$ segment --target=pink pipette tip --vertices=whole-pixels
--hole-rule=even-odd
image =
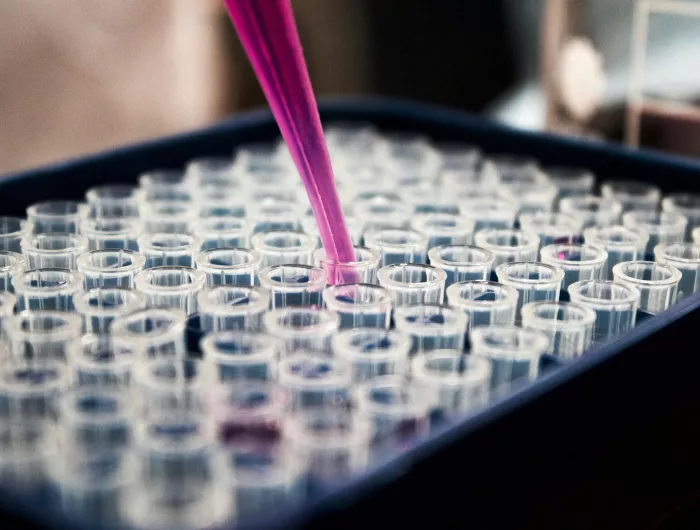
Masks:
[[[326,146],[320,119],[291,7],[289,0],[223,0],[228,12],[263,90],[297,169],[305,186],[318,227],[321,240],[327,256],[334,261],[344,263],[355,261],[355,253],[347,230],[341,205],[335,186],[330,160]]]

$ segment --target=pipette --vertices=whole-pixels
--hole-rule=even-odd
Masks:
[[[270,106],[308,193],[310,204],[317,221],[320,237],[328,257],[340,263],[352,262],[356,259],[353,246],[345,224],[340,201],[335,188],[333,174],[309,77],[289,0],[224,0],[225,5],[267,98]]]

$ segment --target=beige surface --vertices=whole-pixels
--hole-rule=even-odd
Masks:
[[[214,120],[224,109],[224,87],[218,75],[225,63],[217,31],[219,0],[0,0],[0,173],[50,162],[72,156],[200,125]]]

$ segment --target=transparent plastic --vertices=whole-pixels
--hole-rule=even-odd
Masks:
[[[228,231],[228,220],[243,221],[246,216],[247,204],[251,204],[248,196],[240,183],[233,181],[228,181],[211,186],[207,186],[195,193],[199,218],[194,229],[196,231],[201,221],[215,221],[210,226],[214,231],[214,237],[216,237],[217,226],[224,232]],[[236,224],[230,224],[234,238],[238,229]]]
[[[0,292],[14,292],[13,279],[26,269],[26,258],[20,254],[10,251],[0,251]]]
[[[205,275],[202,271],[187,267],[157,267],[140,271],[135,278],[135,288],[145,294],[147,298],[149,307],[160,308],[170,308],[179,309],[190,315],[197,312],[197,295],[205,285],[206,281]]]
[[[144,233],[190,233],[194,227],[196,219],[197,212],[192,203],[184,201],[161,200],[141,204],[141,218],[144,224]]]
[[[603,278],[605,274],[605,267],[607,260],[607,252],[601,248],[590,245],[570,244],[557,244],[544,247],[540,250],[541,262],[560,268],[565,272],[561,288],[565,290],[574,282],[586,280]]]
[[[540,211],[521,214],[519,220],[521,229],[534,232],[539,236],[541,246],[563,243],[578,243],[582,236],[583,221],[580,219],[570,214]]]
[[[441,158],[441,170],[444,172],[450,170],[461,171],[467,173],[474,172],[483,158],[483,154],[479,147],[467,143],[457,142],[439,142],[436,146]]]
[[[236,184],[236,178],[233,159],[226,157],[202,157],[190,160],[187,165],[185,171],[185,180],[193,189],[205,189],[211,187],[224,187],[228,184]]]
[[[55,420],[60,397],[70,386],[70,374],[67,367],[62,363],[46,359],[41,363],[30,361],[24,362],[20,361],[0,367],[0,417],[4,421],[0,423],[21,421],[29,424],[34,421],[41,421],[49,423]]]
[[[15,295],[17,299],[17,311],[42,311],[46,310],[72,312],[74,308],[73,299],[83,286],[83,274],[65,269],[34,269],[18,273],[12,280]]]
[[[129,487],[120,506],[126,526],[131,527],[164,530],[214,527],[223,524],[232,514],[232,500],[216,487],[217,481],[222,472],[220,462],[215,458],[214,443],[211,436],[195,431],[176,437],[163,434],[158,430],[148,430],[138,437],[132,456],[136,479]]]
[[[325,250],[321,248],[315,251],[314,256],[314,261],[317,267],[324,269],[327,275],[327,281],[329,285],[338,285],[352,283],[376,284],[379,265],[381,259],[381,255],[378,251],[363,247],[355,247],[356,261],[348,263],[342,263],[331,260],[326,257]]]
[[[398,177],[398,169],[392,160],[362,157],[352,158],[345,157],[336,164],[334,171],[336,179],[351,190],[344,195],[351,199],[356,200],[364,196],[366,192],[389,192],[394,191],[393,187]]]
[[[549,338],[541,331],[509,326],[474,327],[471,334],[471,354],[487,358],[491,363],[492,370],[491,375],[490,388],[492,395],[502,395],[509,392],[513,386],[532,381],[538,376],[539,370],[540,357],[545,353],[549,345]]]
[[[455,417],[481,407],[487,404],[490,390],[492,367],[488,359],[473,355],[465,355],[459,350],[435,350],[416,357],[412,361],[411,372],[414,384],[427,401],[434,404],[434,410],[448,417]]]
[[[492,266],[494,268],[503,263],[519,261],[536,261],[537,255],[540,244],[539,238],[536,233],[517,229],[485,229],[475,234],[474,239],[475,245],[492,253],[494,260]]]
[[[278,386],[262,381],[237,381],[237,384],[218,388],[213,396],[212,413],[216,438],[230,456],[233,468],[242,471],[252,471],[258,456],[260,464],[269,464],[268,460],[279,458],[283,443],[284,425],[284,418],[290,403],[291,397],[289,393]]]
[[[347,159],[351,160],[361,156],[366,156],[372,159],[382,147],[383,137],[372,125],[347,122],[349,123],[335,123],[324,127],[324,132],[329,152],[333,160]]]
[[[610,181],[601,183],[601,193],[604,198],[612,198],[620,202],[622,205],[623,212],[638,210],[654,211],[658,210],[661,199],[661,191],[657,186],[638,181],[629,181],[621,180],[619,181]]]
[[[652,253],[657,244],[670,244],[683,242],[686,233],[687,219],[684,215],[674,212],[636,211],[631,211],[624,214],[622,218],[624,226],[631,229],[648,234],[648,238],[645,253],[647,255]]]
[[[270,267],[278,265],[293,264],[299,264],[312,265],[312,254],[316,247],[316,240],[311,236],[307,234],[299,232],[285,232],[278,231],[274,232],[258,233],[252,237],[251,242],[252,247],[260,256],[262,260],[261,267]]]
[[[292,307],[294,308],[283,308],[270,311],[263,316],[264,325],[267,332],[280,340],[280,354],[282,358],[300,352],[327,355],[331,353],[331,337],[339,328],[340,321],[339,316],[327,310],[315,308]]]
[[[427,250],[428,238],[424,235],[413,230],[401,229],[387,229],[371,232],[364,233],[364,242],[366,247],[377,251],[381,253],[380,267],[396,263],[425,263],[427,256]]]
[[[596,319],[594,329],[594,343],[608,340],[627,332],[635,326],[637,313],[640,301],[640,293],[637,288],[607,280],[587,280],[572,284],[569,288],[569,294],[572,302],[590,308],[596,312]]]
[[[621,262],[634,261],[644,257],[648,239],[648,235],[646,233],[621,226],[608,226],[610,227],[592,228],[584,230],[584,239],[586,244],[598,247],[604,249],[608,255],[603,279],[613,279],[612,270],[615,265]]]
[[[519,180],[509,182],[506,186],[501,187],[503,195],[512,202],[517,203],[519,207],[518,214],[541,211],[552,211],[558,191],[556,185],[546,179],[542,180],[537,179],[532,181],[528,180],[519,181]]]
[[[484,201],[485,204],[490,203],[494,200],[505,201],[508,214],[509,216],[512,211],[513,219],[517,218],[518,208],[518,203],[495,184],[487,184],[485,180],[481,179],[473,182],[466,181],[461,183],[453,188],[445,187],[441,190],[441,199],[448,203],[460,205],[459,209],[461,212],[461,206],[465,201],[474,202]],[[484,164],[484,171],[488,174],[489,168],[493,166],[488,162]],[[470,215],[468,211],[466,215]]]
[[[468,317],[463,311],[447,306],[434,304],[422,304],[398,308],[394,313],[395,328],[405,334],[410,336],[412,340],[411,355],[423,354],[429,351],[443,349],[463,350],[468,326]]]
[[[561,212],[575,216],[581,220],[584,228],[596,227],[606,227],[618,224],[622,213],[622,204],[615,199],[610,197],[606,198],[589,195],[583,196],[571,196],[562,199],[559,204],[559,208]]]
[[[133,386],[137,400],[135,405],[141,408],[146,420],[166,416],[176,417],[188,414],[208,414],[211,401],[211,389],[215,379],[213,367],[209,364],[195,359],[174,357],[162,358],[163,357],[136,362],[133,367]]]
[[[196,268],[205,273],[207,286],[222,285],[238,285],[251,286],[255,284],[257,273],[261,265],[261,256],[256,252],[251,250],[235,248],[221,248],[202,251],[194,257]]]
[[[102,388],[95,386],[85,386],[69,389],[60,396],[58,411],[58,432],[65,451],[69,457],[85,458],[89,455],[112,452],[119,452],[130,448],[132,433],[132,419],[134,415],[134,405],[128,393],[120,392],[114,388]]]
[[[436,179],[442,163],[440,155],[427,137],[416,133],[393,132],[384,134],[384,141],[380,145],[380,154],[397,168],[397,173],[419,177],[424,181],[432,181]]]
[[[179,201],[192,201],[192,191],[190,186],[185,180],[184,172],[180,170],[162,169],[157,169],[141,174],[138,179],[139,188],[145,192],[142,201],[166,201],[170,200]]]
[[[223,445],[223,452],[226,460],[223,464],[224,474],[218,486],[228,489],[233,500],[237,520],[244,520],[269,510],[275,511],[283,509],[300,496],[301,473],[306,462],[293,454],[285,438],[286,426],[283,414],[288,403],[288,393],[276,386],[252,383],[224,389],[217,398],[215,413],[219,443]]]
[[[557,198],[554,206],[558,205],[560,200],[567,197],[588,195],[594,193],[595,181],[595,177],[592,172],[584,168],[568,167],[549,167],[544,170],[557,188]]]
[[[294,201],[282,200],[271,198],[267,198],[250,207],[247,212],[253,234],[277,231],[296,231],[301,229],[301,220],[305,215],[307,209],[305,205]]]
[[[514,325],[517,311],[519,295],[518,291],[510,286],[488,281],[471,281],[452,284],[446,291],[447,304],[464,312],[468,317],[468,327],[470,331],[475,327],[484,326],[503,326]]]
[[[566,361],[574,360],[582,355],[592,344],[596,314],[594,310],[579,304],[566,302],[534,302],[524,306],[522,310],[522,323],[524,328],[542,331],[548,336],[549,344],[546,353],[552,354]]]
[[[244,286],[223,285],[204,288],[197,296],[201,329],[205,332],[240,330],[256,331],[262,329],[263,317],[270,305],[270,294],[265,288]]]
[[[413,210],[409,205],[397,200],[391,201],[382,195],[369,198],[361,199],[353,201],[352,206],[352,215],[363,223],[363,232],[367,232],[388,229],[403,229],[408,228],[411,215]]]
[[[432,248],[429,252],[429,264],[444,271],[446,275],[445,284],[447,288],[454,283],[468,281],[489,280],[495,257],[490,251],[477,247],[465,245],[466,246],[441,246]]]
[[[250,244],[251,230],[252,228],[248,220],[234,217],[210,217],[197,220],[194,226],[194,234],[200,244],[200,249],[205,250],[219,248],[248,248]]]
[[[432,183],[421,182],[411,186],[405,187],[399,182],[400,190],[399,194],[402,201],[408,204],[412,207],[414,215],[437,214],[460,215],[460,210],[458,206],[456,197],[441,193],[442,189],[437,187]]]
[[[142,199],[143,192],[136,187],[131,185],[121,184],[110,184],[93,187],[87,190],[85,196],[88,207],[88,214],[91,219],[104,219],[108,220],[125,219],[139,218],[139,205]]]
[[[77,293],[74,297],[73,302],[76,311],[82,319],[84,333],[108,333],[115,318],[128,315],[146,308],[147,303],[145,295],[137,291],[118,287],[100,287]]]
[[[519,294],[516,315],[516,323],[520,322],[522,306],[531,302],[546,301],[558,301],[561,287],[564,276],[564,271],[556,266],[535,262],[516,262],[499,265],[495,270],[500,283],[510,286],[517,290]]]
[[[68,458],[54,458],[50,460],[49,471],[56,503],[66,513],[78,514],[86,522],[100,526],[112,525],[123,522],[121,517],[120,506],[133,481],[132,470],[119,453],[103,452],[105,453],[75,456]]]
[[[159,309],[155,308],[136,312],[124,317],[116,318],[112,324],[111,332],[114,337],[118,337],[130,348],[139,359],[144,359],[149,357],[174,356],[182,356],[186,351],[185,332],[187,317],[183,311],[174,309]]]
[[[404,306],[428,303],[439,304],[443,301],[446,277],[446,273],[441,269],[427,265],[415,264],[396,264],[381,268],[377,273],[379,284],[390,292],[395,308]]]
[[[434,404],[427,401],[418,388],[401,376],[384,376],[371,379],[357,387],[356,396],[357,414],[368,419],[372,423],[374,434],[372,442],[373,446],[373,453],[377,456],[385,456],[395,451],[404,449],[411,444],[428,433],[430,425],[429,413]]]
[[[233,331],[213,332],[205,335],[200,344],[206,362],[214,366],[217,379],[224,384],[237,383],[244,381],[265,381],[275,379],[279,342],[272,337],[261,332],[237,330]]]
[[[673,193],[665,196],[662,201],[662,211],[667,212],[676,212],[686,217],[688,221],[686,232],[686,239],[689,239],[692,232],[696,227],[700,226],[700,194],[694,193]]]
[[[700,290],[700,245],[689,243],[677,243],[673,244],[656,246],[654,250],[655,261],[663,264],[672,266],[679,270],[682,276],[679,282],[677,298],[679,300]]]
[[[640,293],[639,309],[654,314],[662,312],[676,302],[678,286],[682,276],[681,272],[669,264],[664,264],[647,261],[620,262],[613,269],[613,277],[616,282],[636,288]]]
[[[234,153],[234,173],[241,178],[246,178],[250,180],[251,185],[261,180],[264,185],[272,183],[279,185],[296,183],[292,172],[293,163],[286,146],[282,141],[282,147],[276,147],[268,143],[247,143],[238,147]]]
[[[327,281],[325,270],[307,265],[279,265],[261,270],[259,274],[259,281],[261,286],[270,292],[271,309],[294,306],[321,306],[323,302],[323,294]]]
[[[529,156],[500,153],[489,156],[490,161],[493,166],[493,173],[489,173],[488,177],[498,183],[505,185],[509,185],[515,182],[521,182],[529,184],[547,182],[547,177],[541,170],[539,162],[535,159]]]
[[[351,364],[353,372],[353,381],[357,383],[385,375],[403,375],[408,372],[409,364],[409,355],[412,345],[412,340],[410,336],[397,330],[357,328],[343,330],[334,335],[332,341],[332,346],[335,356],[346,360]]]
[[[348,400],[353,376],[352,369],[349,363],[343,359],[304,353],[300,353],[281,360],[278,367],[278,383],[291,393],[291,410],[298,410],[345,404]]]
[[[475,228],[475,221],[472,217],[465,215],[433,214],[424,214],[420,215],[414,215],[411,220],[411,227],[416,231],[425,235],[428,239],[428,250],[437,246],[452,245],[466,245],[471,243]]]
[[[32,225],[23,218],[5,216],[0,218],[0,250],[18,253],[22,253],[21,244],[22,239],[29,237],[32,231]]]
[[[98,287],[122,287],[130,290],[135,287],[137,274],[143,270],[146,260],[143,254],[135,251],[119,249],[103,249],[89,252],[80,256],[77,261],[77,268],[84,277],[85,288],[90,289]]]
[[[95,219],[86,219],[80,222],[80,232],[87,238],[89,250],[110,249],[114,249],[139,250],[137,240],[143,231],[143,226],[141,222],[138,218],[99,218]]]
[[[74,355],[79,349],[81,330],[81,322],[78,315],[54,311],[24,311],[14,314],[8,315],[2,320],[10,347],[11,360],[39,362],[51,361],[70,362]]]
[[[317,410],[305,410],[290,417],[286,424],[285,437],[289,444],[294,457],[305,464],[309,480],[316,484],[328,485],[342,481],[365,469],[370,463],[370,444],[372,437],[372,428],[370,422],[364,417],[357,415],[346,409],[328,407]]]
[[[506,198],[491,196],[469,196],[460,199],[458,203],[460,213],[474,219],[475,220],[474,233],[478,232],[485,229],[512,229],[518,212],[518,205]]]
[[[10,353],[5,351],[8,349],[8,342],[6,328],[4,321],[6,318],[14,313],[16,303],[16,299],[12,294],[5,292],[0,292],[0,363],[4,362],[4,356]]]
[[[0,422],[0,479],[3,484],[16,492],[31,495],[38,495],[45,494],[49,475],[50,462],[55,461],[58,455],[58,448],[55,442],[55,432],[45,421],[22,418],[14,419]]]
[[[31,205],[27,209],[27,218],[32,227],[33,233],[37,234],[44,233],[67,233],[78,234],[80,221],[87,215],[88,211],[87,205],[74,201],[46,201]]]
[[[78,234],[60,233],[53,233],[49,234],[36,234],[23,239],[21,243],[23,253],[26,257],[29,269],[46,268],[57,268],[75,270],[77,269],[76,261],[79,256],[87,251],[88,245],[86,237]]]
[[[74,358],[74,369],[75,383],[80,386],[96,387],[101,389],[110,388],[121,390],[130,388],[132,368],[136,360],[133,348],[129,341],[120,336],[109,334],[90,334],[82,335],[81,342],[81,348]]]
[[[327,310],[337,315],[339,319],[341,329],[364,327],[384,328],[389,329],[391,320],[392,300],[388,291],[376,285],[366,284],[346,284],[328,287],[324,292],[323,299]]]
[[[138,250],[145,258],[145,268],[150,268],[162,266],[173,266],[194,267],[194,255],[199,252],[200,248],[199,241],[192,236],[184,234],[158,233],[142,234],[138,239]]]

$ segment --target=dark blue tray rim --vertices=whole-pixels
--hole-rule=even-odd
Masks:
[[[278,517],[244,524],[246,528],[267,528],[276,523],[289,527],[299,527],[316,512],[352,503],[353,498],[370,494],[374,488],[403,476],[416,461],[428,458],[445,446],[465,437],[496,421],[504,419],[518,409],[537,400],[550,391],[607,362],[613,357],[695,310],[700,306],[700,293],[683,300],[664,313],[648,319],[623,337],[594,348],[582,358],[550,373],[532,384],[520,389],[456,424],[444,428],[405,452],[357,477],[321,498],[298,509],[282,522]],[[610,157],[686,173],[688,177],[700,178],[700,164],[691,160],[645,151],[637,151],[613,145],[583,141],[552,135],[518,130],[460,112],[436,106],[395,99],[371,98],[322,100],[319,105],[322,117],[343,114],[343,121],[353,121],[346,115],[355,113],[366,122],[366,117],[391,118],[443,127],[468,128],[475,134],[497,135],[540,142],[544,140],[552,147],[572,149],[592,155]],[[274,122],[268,110],[255,110],[238,115],[207,128],[140,143],[5,176],[0,181],[0,190],[19,181],[46,178],[56,174],[66,174],[109,158],[113,160],[130,158],[137,154],[152,150],[172,150],[192,142],[204,143],[223,134],[243,131],[250,128],[268,127]],[[8,513],[18,515],[22,521],[35,523],[37,528],[65,528],[68,523],[76,529],[83,525],[53,513],[37,512],[36,506],[0,487],[0,508]]]

